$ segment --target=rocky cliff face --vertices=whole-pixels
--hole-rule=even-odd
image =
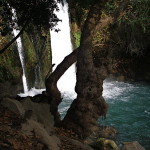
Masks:
[[[51,67],[51,54],[50,39],[50,35],[49,30],[45,31],[44,29],[36,27],[32,25],[30,25],[24,33],[22,37],[22,41],[25,54],[25,64],[27,76],[27,80],[29,84],[29,87],[44,88],[45,84],[45,78],[47,74]]]
[[[50,35],[49,30],[45,31],[46,30],[40,28],[40,29],[30,24],[21,37],[24,52],[26,79],[27,77],[28,86],[29,88],[33,87],[40,88],[44,88],[45,86],[45,77],[51,67],[51,54],[50,39]],[[22,81],[22,69],[17,47],[15,43],[14,42],[12,46],[11,47],[10,46],[6,52],[0,55],[0,81],[14,81],[14,80],[21,83]],[[4,44],[5,44],[13,38],[10,34],[9,36],[5,37],[6,41]]]
[[[18,53],[17,47],[15,43],[13,43],[4,53],[0,55],[0,82],[4,81],[8,81],[15,80],[19,82],[21,82],[22,71],[21,66],[21,65]],[[5,42],[3,44],[2,42],[1,48],[8,42],[13,38],[12,35],[8,35],[6,36],[0,36],[0,40],[2,40],[2,38],[5,38]]]

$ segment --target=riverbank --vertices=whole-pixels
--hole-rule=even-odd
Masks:
[[[35,123],[35,129],[34,127],[30,134],[28,134],[29,130],[27,127],[26,130],[22,131],[23,125],[25,120],[19,114],[9,110],[9,109],[0,104],[0,149],[7,150],[28,150],[26,149],[33,150],[50,150],[50,145],[52,149],[53,150],[58,150],[56,149],[65,150],[78,150],[76,149],[86,150],[86,148],[90,150],[92,150],[93,149],[89,147],[84,144],[83,145],[83,141],[79,140],[78,136],[73,132],[62,128],[58,128],[54,127],[53,132],[53,137],[50,142],[50,140],[49,139],[49,144],[44,140],[44,136],[46,137],[46,133],[44,134],[39,135],[41,131],[36,131],[36,128],[38,128]],[[58,146],[57,148],[54,148],[54,146],[57,142]],[[43,131],[44,131],[42,127],[41,129]],[[55,142],[54,140],[55,138]]]
[[[1,92],[0,100],[11,109],[15,109],[14,113],[1,105],[0,106],[0,125],[1,141],[0,145],[4,150],[11,149],[15,149],[16,142],[19,148],[17,150],[21,150],[21,146],[25,147],[25,149],[37,150],[44,150],[48,149],[49,142],[45,141],[43,133],[45,129],[50,133],[45,135],[52,141],[54,135],[54,141],[57,141],[59,146],[60,150],[78,150],[79,148],[83,150],[88,148],[84,146],[88,146],[89,149],[93,149],[92,148],[85,144],[74,132],[54,127],[54,123],[53,118],[49,111],[49,105],[46,100],[46,99],[41,96],[37,96],[33,98],[29,97],[16,100],[16,96],[17,90],[12,92],[13,87],[9,89],[5,87]],[[148,150],[149,148],[149,134],[148,122],[149,112],[148,108],[150,100],[147,98],[150,97],[148,92],[149,88],[148,84],[135,84],[113,81],[105,81],[103,95],[109,105],[109,109],[106,120],[99,120],[100,125],[106,126],[111,126],[115,127],[118,131],[117,136],[118,134],[117,143],[119,146],[121,142],[131,141],[137,141]],[[63,108],[59,108],[62,116],[67,111],[66,109],[72,101],[71,99],[66,101],[64,97],[62,104]],[[112,133],[110,129],[109,135],[116,133],[116,131]],[[24,130],[22,130],[22,126],[25,126]],[[30,135],[26,135],[25,133],[31,133]],[[107,136],[105,137],[109,139],[113,139]],[[6,102],[10,101],[11,105]],[[25,142],[21,145],[22,141]],[[146,94],[147,96],[146,100],[145,98]],[[16,109],[19,105],[19,108]],[[15,140],[13,139],[15,136]],[[98,139],[99,137],[95,137]],[[38,148],[35,146],[39,146]],[[43,131],[39,132],[36,131]],[[105,136],[100,136],[101,137]]]

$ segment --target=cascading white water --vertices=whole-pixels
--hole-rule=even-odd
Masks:
[[[21,37],[18,37],[16,41],[19,55],[20,59],[23,72],[22,78],[23,84],[24,93],[17,94],[22,97],[30,96],[34,96],[38,94],[40,94],[46,89],[38,89],[34,88],[34,87],[29,90],[28,88],[25,72],[25,64],[24,60],[23,49],[22,44]],[[17,24],[15,22],[15,27],[13,27],[13,32],[14,36],[17,36],[20,31]],[[13,9],[11,9],[13,14],[12,19],[12,20],[16,20],[17,18],[15,9],[11,8]]]
[[[23,83],[24,93],[28,92],[28,87],[26,78],[25,73],[25,67],[24,63],[25,65],[24,61],[23,50],[22,44],[20,36],[19,39],[18,37],[16,41],[17,43],[18,51],[20,59],[23,72],[22,79]],[[13,27],[13,32],[14,36],[18,36],[16,35],[21,31],[18,30],[18,26],[16,23],[14,29]],[[15,9],[12,8],[12,14],[13,12],[12,20],[16,20],[17,19]]]
[[[58,18],[62,20],[62,22],[59,22],[56,28],[58,28],[61,30],[59,32],[51,31],[50,30],[51,38],[52,58],[52,63],[55,64],[55,68],[64,58],[66,56],[72,52],[72,48],[70,32],[70,27],[68,9],[68,5],[66,1],[67,0],[64,0],[64,6],[61,5],[63,4],[58,4],[60,10],[58,11],[60,12],[55,12],[58,17]],[[74,90],[76,81],[75,70],[75,65],[72,65],[59,80],[57,85],[59,89],[63,95],[64,98],[69,98],[74,99],[76,96],[76,94]]]

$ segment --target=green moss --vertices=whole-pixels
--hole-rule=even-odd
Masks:
[[[46,47],[45,49],[47,49],[47,55],[48,53],[47,58],[48,56],[48,61],[52,62],[52,55],[51,51],[50,38],[50,34],[47,34]]]
[[[25,54],[25,62],[28,62],[31,66],[36,60],[35,49],[33,44],[31,40],[26,32],[25,31],[22,37],[22,41]]]
[[[13,45],[8,48],[10,49],[7,49],[7,51],[0,55],[0,81],[4,81],[9,80],[9,81],[15,79],[17,79],[19,82],[22,72],[22,70],[20,60],[18,54],[17,48],[15,44],[15,42]],[[7,38],[7,42],[13,37],[9,36]]]

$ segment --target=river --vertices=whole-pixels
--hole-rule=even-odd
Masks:
[[[130,83],[120,82],[109,80],[105,80],[103,86],[104,90],[103,91],[103,95],[106,101],[109,105],[109,109],[108,111],[106,120],[102,120],[100,119],[98,120],[100,125],[103,125],[112,126],[116,128],[118,132],[117,140],[119,143],[131,141],[138,141],[142,146],[148,150],[150,149],[150,84],[142,83]],[[73,99],[69,96],[68,97],[64,97],[63,101],[60,105],[59,107],[59,111],[62,117],[63,118]]]

